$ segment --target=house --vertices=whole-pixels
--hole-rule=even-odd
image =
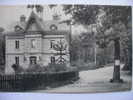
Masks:
[[[63,41],[63,43],[67,45],[63,56],[67,64],[68,62],[69,64],[69,42],[70,26],[65,23],[61,23],[61,21],[56,17],[58,16],[53,16],[53,20],[44,21],[44,19],[38,16],[38,15],[36,12],[32,11],[27,21],[26,18],[23,14],[20,18],[20,20],[14,27],[14,31],[10,32],[6,34],[6,64],[5,73],[8,74],[14,73],[14,71],[12,67],[10,67],[14,64],[18,64],[24,68],[25,69],[29,67],[29,65],[34,64],[40,64],[44,66],[48,65],[54,59],[58,59],[59,55],[57,55],[58,50],[57,52],[53,47],[53,45],[59,43],[59,41]]]

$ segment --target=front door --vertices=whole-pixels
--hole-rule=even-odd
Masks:
[[[30,59],[30,64],[36,64],[36,58],[37,60],[36,56],[31,56]]]

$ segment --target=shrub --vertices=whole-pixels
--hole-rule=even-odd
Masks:
[[[33,64],[35,65],[29,65],[29,66],[26,70],[26,72],[46,72],[46,67],[42,66],[38,64]]]
[[[51,64],[50,62],[49,66],[48,66],[50,71],[58,72],[61,71],[66,71],[67,69],[66,64]]]
[[[19,64],[18,64],[13,64],[12,67],[14,70],[16,75],[17,74],[25,71],[24,70]]]
[[[49,63],[48,66],[42,66],[38,64],[31,65],[25,70],[26,74],[28,71],[29,73],[32,72],[57,72],[66,71],[70,71],[74,69],[75,68],[70,68],[65,65],[67,64],[61,64]]]

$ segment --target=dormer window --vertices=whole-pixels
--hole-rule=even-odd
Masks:
[[[26,19],[25,15],[21,15],[20,18],[20,22],[25,22],[26,20]]]
[[[17,24],[14,28],[14,31],[17,32],[23,32],[25,30],[23,28],[18,25]]]
[[[50,26],[51,31],[52,30],[57,30],[57,26],[53,24]]]
[[[17,32],[21,30],[21,29],[17,24],[14,28],[15,32]]]

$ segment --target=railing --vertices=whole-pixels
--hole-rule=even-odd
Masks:
[[[68,72],[60,72],[54,73],[56,72],[52,73],[27,73],[23,74],[9,75],[1,75],[0,78],[0,91],[23,91],[35,89],[44,89],[49,86],[50,87],[54,87],[62,85],[69,83],[78,79],[78,71],[70,71]]]

